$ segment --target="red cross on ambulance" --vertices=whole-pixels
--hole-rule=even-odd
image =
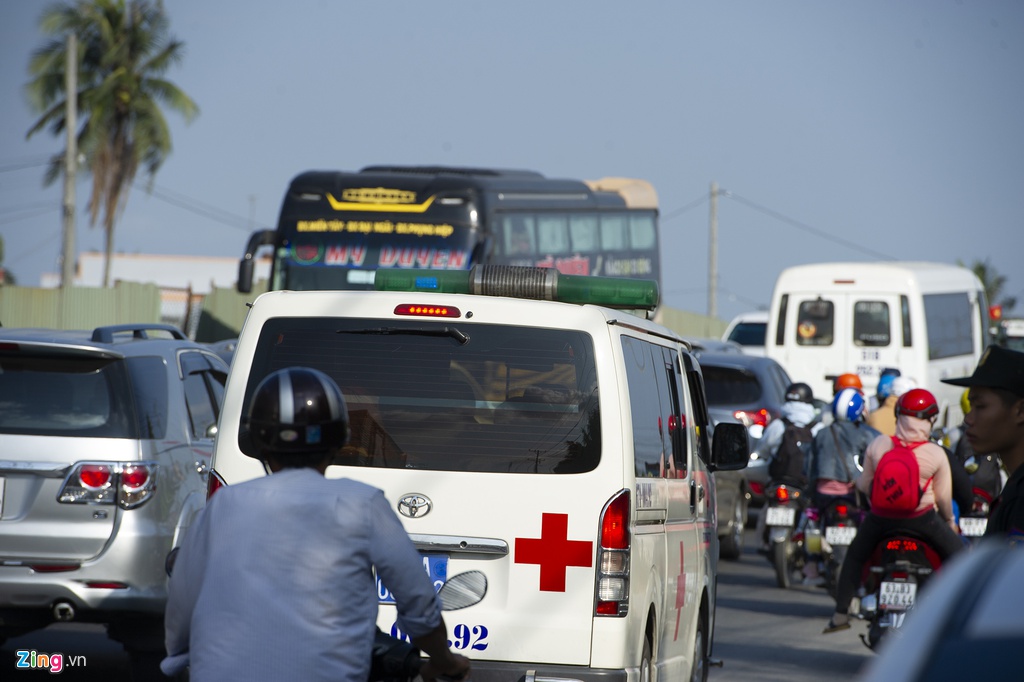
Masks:
[[[593,541],[568,540],[568,514],[542,513],[541,538],[515,538],[514,563],[521,564],[538,564],[540,568],[540,578],[539,587],[540,591],[566,592],[566,576],[568,567],[591,567],[593,563]]]

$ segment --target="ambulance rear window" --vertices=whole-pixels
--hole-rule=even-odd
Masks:
[[[276,318],[263,327],[247,385],[244,412],[259,381],[269,373],[287,366],[310,366],[321,370],[335,378],[345,395],[353,434],[335,463],[340,465],[478,472],[567,474],[593,470],[599,462],[601,441],[598,391],[592,338],[584,332],[503,325],[468,324],[459,320],[377,320],[341,318]]]

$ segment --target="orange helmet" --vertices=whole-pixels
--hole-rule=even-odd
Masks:
[[[846,388],[853,388],[863,393],[863,385],[858,375],[853,373],[845,373],[840,375],[835,379],[833,387],[835,394]]]

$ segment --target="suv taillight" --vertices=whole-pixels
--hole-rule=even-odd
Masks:
[[[215,492],[226,485],[226,483],[217,473],[217,472],[211,469],[207,481],[207,501],[211,498]]]
[[[628,490],[622,490],[610,499],[602,512],[600,528],[595,615],[606,616],[625,616],[628,611],[630,552],[629,514],[630,508],[630,495]]]
[[[763,408],[759,410],[738,410],[734,412],[734,417],[743,424],[748,427],[755,426],[765,427],[771,420],[771,415],[768,410]]]
[[[152,496],[156,489],[157,462],[82,462],[76,463],[64,481],[57,498],[59,503],[72,504],[116,504],[125,509],[130,509],[140,506]]]

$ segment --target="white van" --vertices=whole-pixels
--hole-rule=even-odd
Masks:
[[[895,367],[935,395],[942,409],[939,424],[958,425],[962,417],[958,399],[962,389],[941,383],[940,379],[971,375],[985,346],[988,311],[982,284],[970,270],[953,265],[919,262],[835,263],[793,266],[780,273],[773,291],[765,353],[782,364],[796,381],[808,382],[817,398],[831,399],[833,379],[840,374],[854,372],[860,377],[867,395],[873,394],[882,368]]]
[[[748,458],[742,425],[719,424],[710,442],[701,370],[686,343],[671,331],[628,312],[585,303],[588,298],[631,309],[656,305],[657,290],[654,282],[562,275],[551,269],[479,266],[470,272],[378,271],[375,291],[271,292],[258,297],[250,309],[233,359],[212,466],[219,481],[230,486],[266,474],[261,464],[241,454],[239,426],[257,384],[270,372],[291,365],[311,366],[331,374],[345,392],[352,428],[352,440],[326,475],[353,478],[382,489],[395,507],[439,586],[450,575],[473,569],[485,572],[489,585],[483,602],[446,616],[453,649],[473,659],[473,680],[616,680],[705,679],[714,624],[718,545],[712,471],[742,469]],[[379,627],[400,636],[386,586],[379,585]],[[528,300],[525,296],[552,297],[575,302]]]

